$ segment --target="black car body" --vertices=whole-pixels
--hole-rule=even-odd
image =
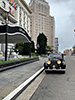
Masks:
[[[50,54],[48,57],[48,61],[44,63],[44,66],[45,72],[50,71],[61,71],[65,72],[66,68],[65,60],[64,59],[64,55],[62,54]]]

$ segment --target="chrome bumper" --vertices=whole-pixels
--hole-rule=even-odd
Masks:
[[[45,69],[45,71],[62,71],[62,72],[67,70],[65,69],[53,69],[47,68],[49,69]]]

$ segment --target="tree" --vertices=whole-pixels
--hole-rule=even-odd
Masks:
[[[46,50],[47,52],[47,54],[49,54],[53,52],[53,46],[47,46]]]
[[[33,41],[31,41],[31,52],[35,52],[35,46]]]
[[[20,55],[30,55],[31,53],[31,43],[19,43],[15,45],[15,52],[19,52]]]
[[[15,46],[14,50],[16,53],[19,52],[19,54],[23,54],[24,43],[17,43]]]
[[[47,43],[47,39],[45,35],[42,33],[43,34],[39,34],[39,36],[37,38],[37,50],[38,54],[45,54],[46,52]]]

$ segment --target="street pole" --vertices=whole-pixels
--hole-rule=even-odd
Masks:
[[[7,37],[8,33],[8,14],[10,13],[6,12],[7,13],[6,16],[6,28],[5,41],[5,61],[7,61],[7,54],[8,44],[8,40],[7,42],[8,38],[8,35]]]

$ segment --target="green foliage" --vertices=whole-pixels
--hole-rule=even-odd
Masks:
[[[47,50],[51,50],[53,48],[51,46],[47,46]]]
[[[15,50],[16,54],[18,51],[20,55],[29,55],[31,51],[31,43],[19,43],[15,45]]]
[[[14,50],[17,54],[17,52],[21,55],[27,55],[31,56],[31,52],[34,53],[35,52],[35,48],[34,43],[32,40],[31,43],[19,43],[15,45],[15,49]]]
[[[15,45],[15,49],[14,49],[16,53],[19,52],[19,54],[23,54],[24,44],[25,43],[19,43]]]
[[[53,46],[47,46],[46,50],[47,48],[47,53],[49,54],[53,52]]]
[[[31,43],[24,43],[23,54],[24,55],[30,55],[31,51]]]
[[[37,38],[37,50],[38,54],[45,54],[46,52],[47,40],[46,36],[42,33],[43,34],[39,34],[39,36]]]
[[[31,41],[31,52],[34,53],[35,52],[35,48],[34,43],[35,42]]]
[[[36,56],[32,57],[34,58],[22,58],[11,60],[4,61],[0,61],[0,69],[1,67],[5,67],[6,64],[8,67],[8,64],[13,64],[17,62],[19,63],[20,62],[27,61],[35,59],[40,59]]]

